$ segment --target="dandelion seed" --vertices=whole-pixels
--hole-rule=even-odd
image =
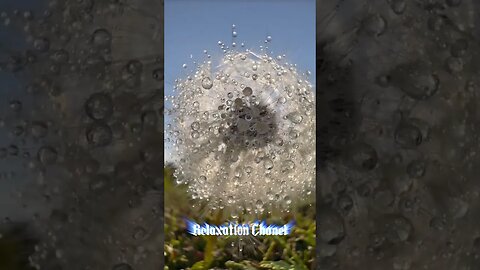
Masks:
[[[247,211],[254,209],[258,211],[273,207],[281,197],[284,206],[290,207],[295,200],[315,188],[315,115],[314,92],[311,84],[289,67],[291,65],[280,62],[266,54],[258,54],[249,50],[241,52],[228,50],[220,40],[219,43],[225,52],[218,67],[213,68],[210,62],[199,65],[194,75],[176,81],[174,87],[178,93],[172,98],[172,124],[167,129],[167,134],[171,134],[171,141],[177,142],[172,155],[177,168],[177,181],[186,184],[193,199],[200,199],[200,193],[213,207],[235,209],[240,205]],[[203,175],[205,180],[199,182],[198,175]],[[269,35],[266,40],[272,41]],[[254,74],[247,76],[253,70]]]

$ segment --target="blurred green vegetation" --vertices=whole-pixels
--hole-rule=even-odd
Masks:
[[[284,270],[301,270],[314,269],[315,247],[315,205],[299,205],[294,213],[287,213],[275,212],[268,216],[261,216],[270,223],[285,223],[293,219],[297,222],[289,236],[241,237],[193,236],[187,233],[183,218],[186,217],[199,223],[204,221],[219,225],[228,219],[228,215],[222,211],[213,212],[207,211],[200,206],[193,206],[193,202],[188,197],[185,187],[176,185],[173,178],[173,167],[168,166],[164,169],[165,205],[165,269],[189,269],[193,270],[214,269],[231,269],[246,270],[261,269]],[[250,217],[243,217],[245,221],[250,221]]]
[[[9,224],[3,224],[0,230],[0,270],[20,270],[33,269],[29,266],[28,257],[32,252],[37,241],[33,237],[31,233],[28,229],[28,225],[23,223],[13,223]]]

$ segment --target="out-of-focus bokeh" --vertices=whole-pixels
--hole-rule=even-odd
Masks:
[[[163,5],[161,1],[139,0],[130,1],[116,0],[54,0],[50,1],[1,1],[0,6],[0,103],[0,238],[0,269],[16,270],[23,269],[157,269],[163,260],[163,171],[162,166],[163,136]]]

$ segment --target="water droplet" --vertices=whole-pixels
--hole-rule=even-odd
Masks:
[[[422,143],[423,137],[422,139],[422,134],[418,127],[414,126],[413,124],[407,123],[400,123],[396,129],[395,134],[395,142],[401,146],[405,148],[412,148],[416,147]]]
[[[413,99],[424,100],[432,96],[436,93],[439,88],[440,80],[436,75],[429,72],[427,67],[422,63],[410,63],[408,64],[400,65],[396,67],[394,71],[391,75],[392,80],[392,84],[396,86]]]
[[[425,175],[426,167],[426,162],[422,160],[414,160],[410,162],[407,167],[407,172],[410,177],[415,178],[420,178],[424,176]]]
[[[292,202],[291,198],[289,196],[285,196],[284,198],[286,205],[290,205]]]
[[[184,63],[182,66],[185,70],[187,68],[187,64]]]
[[[101,147],[109,145],[112,141],[113,137],[113,134],[111,128],[107,125],[101,122],[95,122],[87,128],[86,132],[86,136],[88,143],[94,146]]]
[[[143,63],[138,60],[130,60],[126,65],[126,70],[129,74],[134,75],[139,75],[143,70]]]
[[[274,166],[273,161],[270,159],[268,158],[264,160],[264,168],[268,170],[271,170]]]
[[[396,13],[398,15],[403,14],[406,8],[406,1],[404,0],[392,0],[390,4],[391,7],[394,13]]]
[[[48,127],[45,123],[41,122],[33,122],[30,129],[31,131],[31,135],[35,138],[42,138],[46,136],[48,131]]]
[[[63,50],[58,50],[54,52],[50,57],[53,61],[60,64],[68,62],[69,58],[69,55],[67,51]]]
[[[213,86],[213,81],[208,77],[206,77],[202,79],[202,87],[207,90],[212,88]]]
[[[268,35],[266,38],[267,43],[268,42],[271,42],[272,40],[272,36]]]
[[[147,235],[147,231],[142,227],[139,226],[134,229],[133,238],[136,240],[144,240]]]
[[[199,130],[200,126],[199,122],[194,121],[191,125],[192,130],[197,130],[195,131]]]
[[[253,92],[252,88],[248,87],[245,87],[242,92],[244,92],[242,93],[246,96],[248,96],[252,95]]]
[[[111,99],[109,95],[104,93],[95,93],[90,96],[87,100],[85,104],[85,111],[89,117],[95,120],[100,120],[108,118],[113,112],[113,104]]]
[[[396,216],[398,217],[389,218],[385,224],[385,226],[386,232],[385,230],[387,240],[388,240],[392,243],[397,243],[407,241],[413,231],[413,227],[409,220],[402,216]]]
[[[21,111],[22,107],[22,103],[20,101],[16,100],[11,100],[9,104],[10,108],[11,109],[15,112],[17,112]]]
[[[17,145],[11,144],[13,145],[9,145],[8,150],[9,155],[12,156],[18,156],[19,152],[19,149]]]
[[[193,139],[198,139],[200,137],[200,133],[197,131],[192,131],[191,135]]]
[[[302,122],[303,118],[303,116],[297,112],[291,112],[293,113],[289,113],[286,117],[287,119],[296,124],[300,124]]]
[[[106,48],[110,47],[112,39],[112,37],[109,31],[105,29],[96,29],[92,35],[92,42],[94,46],[102,48]]]
[[[463,60],[461,58],[453,57],[449,57],[446,61],[447,70],[451,73],[453,74],[458,73],[462,71],[464,66]]]
[[[262,200],[258,200],[257,199],[256,204],[257,209],[263,209],[264,204],[263,204]]]
[[[50,165],[56,162],[57,158],[58,155],[56,150],[52,147],[48,146],[45,146],[40,148],[37,155],[40,162],[45,165]]]
[[[378,14],[374,14],[376,15],[370,15],[363,23],[363,27],[364,31],[368,34],[376,37],[380,36],[386,31],[387,27],[387,22],[384,17]]]
[[[23,16],[25,19],[29,20],[33,18],[33,12],[31,11],[26,10],[28,11],[24,11]]]

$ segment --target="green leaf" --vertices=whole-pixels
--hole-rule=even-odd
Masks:
[[[288,270],[292,269],[292,265],[291,265],[284,261],[265,261],[265,262],[260,263],[261,267],[274,270]]]
[[[208,266],[207,268],[205,261],[200,261],[196,263],[192,266],[191,270],[208,270]]]
[[[244,263],[239,263],[231,261],[227,261],[225,264],[226,267],[228,267],[228,269],[237,270],[255,270],[258,269],[254,267],[249,265],[247,261],[242,262]]]

